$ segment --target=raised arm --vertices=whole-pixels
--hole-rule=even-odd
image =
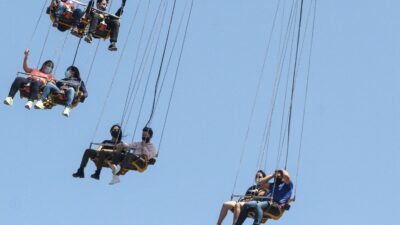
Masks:
[[[283,182],[287,183],[285,184],[290,184],[291,182],[291,178],[288,172],[289,171],[283,170],[282,171],[283,176],[282,178]]]
[[[268,183],[271,179],[275,177],[275,173],[268,175],[263,178],[262,178],[256,183],[259,185],[263,185],[268,184]]]
[[[23,67],[24,71],[27,73],[31,73],[32,71],[32,70],[28,65],[28,57],[30,53],[30,50],[28,49],[27,48],[24,52]]]

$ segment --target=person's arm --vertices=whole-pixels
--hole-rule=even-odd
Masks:
[[[126,1],[127,0],[122,0],[122,4],[120,8],[119,8],[115,14],[116,16],[121,17],[122,16]]]
[[[23,68],[26,73],[31,73],[32,71],[32,70],[28,65],[28,57],[30,53],[30,50],[28,49],[27,48],[24,52]]]
[[[268,183],[271,179],[275,177],[275,173],[268,175],[265,177],[260,179],[257,183],[259,186],[262,185],[267,185],[267,189],[268,187]]]
[[[83,93],[83,95],[80,100],[81,103],[83,103],[88,96],[88,94],[87,90],[83,81],[82,80],[80,86],[79,90]]]
[[[289,184],[291,183],[291,179],[289,174],[288,171],[284,170],[282,170],[283,176],[282,178],[283,182],[287,183],[285,184]]]

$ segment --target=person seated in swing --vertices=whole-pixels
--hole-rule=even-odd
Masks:
[[[250,211],[255,211],[255,215],[253,225],[258,225],[261,223],[263,216],[263,211],[266,210],[270,211],[272,207],[276,207],[283,211],[286,207],[289,201],[292,194],[293,188],[293,184],[291,181],[289,173],[285,170],[277,170],[272,174],[265,177],[259,180],[258,185],[266,185],[268,191],[264,198],[253,201],[246,202],[243,206],[235,225],[242,225]],[[275,182],[270,182],[273,178]]]
[[[97,0],[96,7],[99,11],[92,9],[90,17],[91,18],[89,28],[87,35],[84,40],[88,43],[91,43],[94,35],[98,29],[106,29],[102,27],[108,27],[110,30],[110,44],[107,50],[113,51],[117,51],[116,43],[117,43],[119,31],[120,24],[119,20],[120,19],[106,13],[105,12],[107,9],[109,1],[107,0]],[[122,0],[122,5],[117,11],[115,15],[118,17],[122,16],[126,0]],[[98,28],[99,23],[100,27]]]
[[[77,27],[79,25],[81,17],[82,17],[83,13],[81,9],[75,7],[74,2],[70,0],[56,0],[57,5],[55,10],[54,12],[54,16],[53,27],[61,28],[60,29],[61,31],[65,31],[64,26],[60,26],[59,22],[60,20],[63,16],[65,12],[69,12],[72,18],[72,31],[70,32],[78,32]],[[71,18],[66,18],[69,19]]]
[[[91,178],[98,180],[100,179],[101,170],[106,159],[111,159],[112,155],[111,151],[115,149],[115,146],[121,143],[123,133],[120,125],[115,124],[110,128],[111,140],[104,140],[97,150],[91,149],[86,149],[83,155],[80,166],[77,171],[77,172],[72,174],[73,177],[78,178],[84,178],[84,170],[90,158],[92,159],[99,158],[96,162],[96,169],[95,173],[91,175]],[[110,151],[104,151],[108,149]]]
[[[217,225],[221,225],[227,214],[230,210],[232,211],[234,215],[233,220],[233,225],[235,224],[237,220],[240,213],[241,207],[247,202],[253,199],[254,196],[262,196],[266,194],[267,189],[265,184],[261,186],[257,184],[259,180],[260,180],[266,176],[265,172],[262,170],[258,170],[255,177],[256,185],[250,186],[246,192],[245,196],[237,201],[228,201],[223,203],[217,223]]]
[[[113,155],[112,162],[114,163],[110,165],[113,174],[112,181],[108,184],[112,185],[120,182],[119,175],[118,173],[121,169],[121,163],[123,167],[124,160],[129,159],[129,161],[133,161],[140,160],[144,161],[146,156],[147,160],[153,159],[157,156],[157,152],[154,146],[151,142],[151,138],[153,137],[153,130],[149,127],[144,127],[142,130],[142,142],[134,142],[130,144],[125,143],[121,143],[116,146],[117,150]]]
[[[40,69],[33,69],[28,66],[28,58],[30,53],[30,49],[26,49],[24,53],[23,66],[24,71],[28,74],[28,77],[16,77],[10,89],[8,96],[5,99],[3,103],[10,106],[13,105],[13,100],[16,94],[19,90],[29,84],[28,100],[24,107],[28,110],[32,108],[34,100],[38,99],[38,95],[40,88],[47,84],[50,81],[56,78],[51,74],[54,67],[54,63],[50,60],[46,60],[42,65]]]
[[[65,78],[59,81],[55,82],[48,82],[46,86],[44,87],[41,98],[35,105],[35,109],[44,109],[45,107],[43,103],[51,93],[65,94],[66,100],[65,106],[64,110],[62,114],[66,117],[69,117],[70,112],[72,108],[72,104],[74,100],[76,93],[80,94],[80,102],[84,103],[84,100],[88,97],[88,93],[85,86],[84,82],[81,80],[80,73],[78,68],[74,66],[67,67],[65,74]]]

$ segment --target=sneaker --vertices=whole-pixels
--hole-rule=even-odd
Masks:
[[[66,117],[70,117],[69,116],[71,109],[71,107],[67,107],[69,106],[65,107],[65,108],[62,114]]]
[[[100,179],[100,171],[98,170],[96,170],[94,174],[91,175],[91,178],[98,180]]]
[[[29,100],[25,105],[25,108],[29,110],[31,109],[33,105],[33,101]]]
[[[108,48],[109,51],[117,51],[118,50],[116,46],[116,42],[111,42],[111,43]]]
[[[112,164],[111,167],[113,175],[117,175],[118,173],[121,169],[120,165],[116,165]]]
[[[6,97],[5,101],[4,99],[4,104],[11,106],[13,105],[13,98],[11,97]]]
[[[79,30],[76,26],[71,29],[71,34],[75,36],[79,36],[78,37],[80,36],[79,31]]]
[[[92,36],[89,32],[86,37],[84,39],[87,43],[91,43],[92,41]]]
[[[116,184],[120,182],[119,176],[115,175],[113,175],[111,182],[108,183],[111,185]]]
[[[84,170],[80,168],[79,168],[76,173],[72,174],[73,177],[78,178],[84,178]]]
[[[40,101],[37,101],[34,107],[36,109],[44,109],[44,105],[42,100],[38,100]]]

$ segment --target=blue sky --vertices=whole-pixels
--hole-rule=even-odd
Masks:
[[[71,177],[79,165],[82,154],[92,140],[100,141],[109,137],[109,127],[120,120],[136,51],[141,56],[146,42],[138,43],[148,1],[142,1],[106,107],[103,118],[99,121],[102,108],[135,12],[140,1],[128,1],[121,27],[118,52],[107,52],[108,41],[101,41],[88,85],[89,99],[71,112],[70,119],[63,118],[61,106],[48,111],[24,110],[25,101],[15,97],[14,107],[0,106],[1,130],[4,160],[1,166],[0,224],[11,225],[55,224],[59,225],[114,224],[124,225],[133,224],[157,225],[187,224],[194,225],[215,224],[221,206],[231,195],[259,75],[263,64],[267,39],[278,0],[260,1],[195,1],[186,43],[166,129],[162,142],[160,156],[156,165],[143,174],[129,173],[122,178],[121,184],[109,186],[110,170],[103,170],[100,182],[89,178],[95,167],[90,162],[85,172],[87,178],[78,180]],[[343,224],[392,225],[400,212],[397,203],[400,199],[397,191],[400,153],[398,136],[400,124],[399,90],[400,24],[398,12],[400,5],[399,1],[348,1],[318,1],[317,14],[303,140],[297,198],[291,209],[280,221],[271,223],[319,225]],[[50,24],[45,14],[31,43],[30,38],[43,1],[0,1],[9,10],[3,10],[4,17],[1,55],[3,74],[0,78],[1,96],[6,96],[17,71],[22,69],[23,49],[31,48],[30,64],[33,68],[38,61],[43,42]],[[235,192],[240,195],[251,184],[257,161],[262,132],[269,111],[279,45],[279,32],[274,32],[259,96]],[[62,46],[66,34],[51,29],[43,59],[61,57],[57,76],[62,77],[64,69],[71,64],[78,39],[68,35],[64,50]],[[292,148],[288,168],[295,175],[303,102],[305,69],[301,66],[294,107]],[[171,78],[166,83],[152,125],[155,132],[153,143],[159,143],[171,84]],[[279,135],[282,112],[278,110],[273,118],[270,160],[264,169],[269,171],[276,167],[275,157]],[[86,78],[96,45],[82,42],[76,64]],[[138,110],[137,104],[127,127],[125,141],[131,141]],[[145,125],[151,106],[151,94],[147,94],[139,126]],[[186,1],[178,1],[176,16],[172,34],[176,35],[177,22],[182,14]],[[151,74],[149,89],[153,91],[156,69],[152,73],[148,62],[144,74]],[[154,19],[159,1],[151,1],[148,18]],[[282,108],[284,90],[282,85],[276,108]],[[173,76],[177,55],[173,56],[169,78]],[[291,0],[286,0],[284,5],[287,14]],[[148,38],[149,21],[143,35]],[[224,223],[231,224],[231,214]],[[168,13],[172,2],[168,0]],[[305,0],[307,7],[311,1]],[[99,129],[95,132],[98,121]]]

